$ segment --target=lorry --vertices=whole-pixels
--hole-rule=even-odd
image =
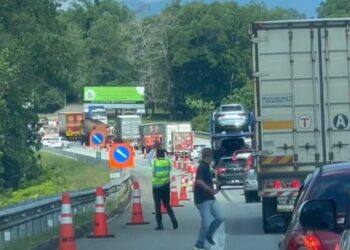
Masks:
[[[350,40],[350,19],[318,19],[310,20],[271,21],[253,23],[251,28],[253,55],[254,97],[256,120],[255,145],[255,157],[257,169],[258,188],[262,203],[262,218],[264,233],[279,231],[276,225],[280,217],[289,220],[295,204],[299,188],[306,177],[318,167],[330,163],[348,161],[350,140],[349,131],[350,97],[350,62],[349,58]]]
[[[87,106],[87,109],[85,113],[85,119],[96,120],[100,121],[103,123],[108,124],[107,113],[103,106],[93,106],[89,105],[91,106]]]
[[[172,151],[175,155],[176,156],[185,155],[190,156],[193,149],[194,139],[194,132],[192,131],[188,132],[173,132],[172,135]]]
[[[116,118],[116,127],[115,132],[118,137],[122,140],[126,142],[133,143],[137,142],[140,139],[139,128],[142,122],[141,117],[138,115],[118,115]]]
[[[147,151],[148,151],[154,147],[156,143],[160,143],[161,147],[165,149],[170,153],[173,153],[172,137],[172,133],[177,132],[192,132],[192,127],[190,122],[163,123],[158,123],[142,124],[139,126],[140,140],[141,147]]]
[[[60,112],[62,113],[58,113],[58,131],[60,136],[63,136],[70,140],[77,140],[80,138],[81,134],[81,123],[84,119],[84,113],[82,112]]]
[[[85,119],[81,124],[81,130],[82,144],[86,145],[87,146],[92,146],[94,145],[90,145],[90,139],[91,133],[93,133],[95,131],[99,131],[102,135],[104,137],[104,141],[98,146],[102,147],[106,147],[106,144],[107,138],[110,134],[110,127],[106,124],[100,121],[96,120]]]

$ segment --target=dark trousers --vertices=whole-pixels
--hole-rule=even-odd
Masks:
[[[153,195],[155,207],[157,226],[163,225],[162,224],[161,204],[161,202],[162,202],[167,211],[168,214],[173,224],[176,219],[172,208],[170,205],[170,183],[167,184],[159,187],[153,187]]]

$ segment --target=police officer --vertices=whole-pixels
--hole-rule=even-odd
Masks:
[[[170,218],[174,229],[178,229],[178,223],[175,217],[175,215],[170,205],[170,181],[171,163],[169,159],[165,157],[165,150],[157,147],[156,153],[156,157],[152,165],[153,172],[152,175],[152,188],[155,207],[156,215],[157,226],[154,230],[163,230],[162,218],[161,209],[161,202],[163,202],[164,207],[165,207]]]

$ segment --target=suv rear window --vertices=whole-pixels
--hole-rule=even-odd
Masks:
[[[236,111],[242,111],[242,107],[240,106],[235,105],[233,106],[222,106],[221,108],[221,112],[225,112]]]
[[[239,167],[239,164],[236,163],[231,160],[233,159],[224,159],[219,163],[221,163],[220,166],[227,168],[232,168]]]
[[[350,175],[330,175],[328,176],[324,176],[320,177],[313,187],[310,195],[310,199],[333,199],[336,203],[337,213],[346,214],[350,199]]]

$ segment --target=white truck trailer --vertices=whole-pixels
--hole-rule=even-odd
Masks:
[[[302,20],[258,22],[253,23],[252,28],[253,55],[256,128],[255,138],[257,171],[259,191],[262,201],[262,215],[264,231],[268,233],[277,230],[273,223],[278,221],[278,216],[285,216],[289,219],[298,193],[299,187],[308,174],[319,166],[330,163],[348,161],[350,157],[350,135],[349,131],[350,101],[350,19],[322,19],[320,20]]]

